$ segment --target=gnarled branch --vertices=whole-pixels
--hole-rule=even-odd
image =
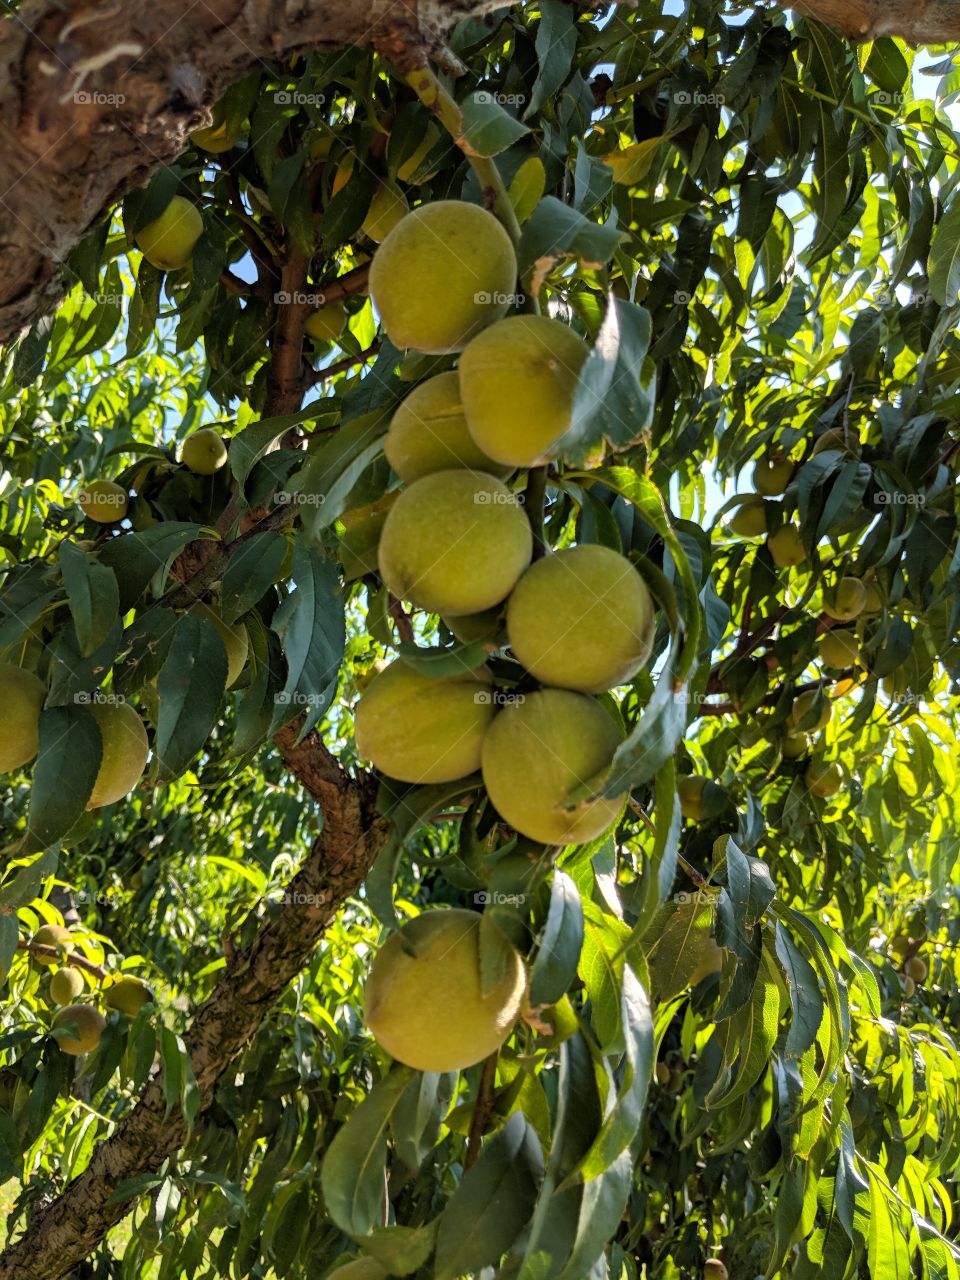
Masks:
[[[791,9],[800,16],[814,18],[835,29],[841,34],[855,41],[870,41],[882,36],[898,36],[913,45],[951,43],[960,38],[960,0],[776,0],[780,7]]]

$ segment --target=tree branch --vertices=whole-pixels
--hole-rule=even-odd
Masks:
[[[6,341],[57,304],[65,289],[62,267],[73,248],[129,192],[184,150],[189,132],[207,122],[207,110],[225,87],[264,61],[323,48],[378,45],[394,54],[406,48],[419,61],[442,46],[442,33],[465,17],[477,17],[496,8],[500,0],[420,0],[419,4],[381,5],[369,0],[300,0],[297,5],[277,6],[273,0],[218,0],[190,6],[175,0],[139,0],[97,7],[84,0],[29,0],[0,28],[0,205],[4,227],[0,250],[0,341]]]
[[[870,41],[882,36],[899,36],[912,45],[954,42],[960,37],[960,3],[956,0],[791,0],[776,0],[780,7],[792,9],[798,16],[814,18],[835,29],[841,34],[855,41]]]
[[[279,732],[276,742],[289,768],[322,806],[324,827],[298,873],[289,884],[278,916],[265,923],[248,951],[240,952],[196,1015],[184,1040],[200,1093],[201,1109],[210,1104],[218,1081],[250,1041],[273,1004],[308,961],[314,947],[347,898],[361,886],[386,836],[387,824],[375,811],[376,783],[372,777],[350,778],[313,732],[298,744],[296,724]],[[151,1080],[138,1102],[107,1140],[97,1146],[87,1167],[57,1198],[34,1214],[25,1232],[0,1255],[0,1280],[55,1280],[68,1274],[132,1208],[130,1199],[109,1203],[118,1187],[129,1179],[156,1169],[184,1144],[188,1133],[179,1111],[167,1117],[161,1078]]]

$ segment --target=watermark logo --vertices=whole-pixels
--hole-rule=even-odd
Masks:
[[[290,305],[320,307],[325,306],[326,298],[325,293],[315,293],[279,291],[273,295],[273,302],[277,305]]]
[[[275,505],[310,506],[322,506],[325,501],[325,495],[317,493],[304,493],[279,490],[275,493]]]
[[[73,102],[78,105],[105,106],[121,106],[126,100],[125,95],[117,93],[105,93],[98,91],[79,91],[73,94]]]
[[[274,103],[278,105],[307,106],[313,106],[322,107],[326,101],[326,96],[322,94],[310,94],[295,90],[279,90],[272,95]]]
[[[705,888],[700,888],[692,892],[683,891],[674,894],[672,900],[680,905],[714,906],[721,892],[720,888],[713,889]]]
[[[688,291],[678,290],[673,294],[673,300],[675,305],[688,305],[692,299],[692,295]]]
[[[880,490],[875,495],[875,501],[877,505],[908,506],[924,506],[926,502],[926,495],[919,493],[904,493],[899,491],[891,492]]]
[[[508,894],[497,891],[484,891],[474,892],[473,898],[474,904],[485,906],[496,905],[522,906],[526,900],[526,894]]]
[[[527,100],[526,96],[522,94],[510,94],[487,91],[478,91],[474,96],[474,100],[481,105],[497,105],[505,107],[519,107],[525,104]]]
[[[523,704],[526,700],[525,695],[514,693],[509,693],[498,690],[480,690],[474,696],[474,703],[480,705],[492,705],[500,707]]]
[[[679,90],[673,94],[673,101],[678,105],[687,105],[702,106],[706,105],[721,106],[727,101],[723,94],[695,91]]]
[[[474,302],[479,305],[518,306],[524,305],[527,297],[521,293],[511,293],[480,291],[474,295]]]
[[[120,506],[126,505],[128,501],[127,492],[97,491],[82,490],[78,495],[78,500],[81,504],[86,503],[91,503],[99,507]]]
[[[274,697],[275,705],[306,707],[315,707],[323,705],[324,700],[321,695],[307,694],[295,690],[291,692],[285,691],[278,692]]]
[[[97,889],[81,889],[76,892],[75,897],[77,904],[82,906],[95,905],[115,906],[120,904],[122,900],[121,895],[115,890],[95,888]]]
[[[474,495],[474,505],[513,505],[522,506],[524,502],[524,495],[510,492],[488,491],[480,491]]]
[[[127,699],[121,694],[110,693],[98,689],[91,693],[85,692],[76,693],[73,697],[74,703],[80,705],[123,705]]]

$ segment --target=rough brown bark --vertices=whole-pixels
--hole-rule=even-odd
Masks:
[[[913,45],[955,42],[960,36],[960,0],[791,0],[776,0],[780,7],[789,8],[799,15],[814,18],[832,27],[845,36],[856,41],[869,41],[882,36],[898,36]]]
[[[386,823],[375,813],[375,781],[350,778],[313,733],[297,745],[295,725],[280,732],[276,742],[292,772],[320,802],[325,826],[298,874],[290,881],[279,914],[262,927],[254,944],[238,955],[197,1014],[185,1038],[204,1107],[211,1101],[218,1080],[252,1037],[287,983],[305,966],[316,943],[346,899],[360,887],[386,835]],[[70,1272],[131,1209],[131,1202],[107,1203],[121,1182],[153,1170],[183,1145],[187,1134],[180,1114],[166,1117],[161,1082],[156,1077],[110,1138],[98,1145],[86,1170],[69,1184],[62,1194],[34,1216],[25,1232],[0,1255],[0,1280],[57,1280]]]
[[[300,51],[374,44],[397,62],[440,48],[442,33],[460,18],[493,10],[498,0],[208,0],[192,5],[176,0],[138,0],[90,5],[87,0],[30,0],[0,25],[0,209],[4,213],[0,246],[0,341],[5,341],[55,305],[62,292],[62,264],[80,239],[128,192],[181,152],[188,132],[208,121],[207,110],[224,87],[264,60]]]

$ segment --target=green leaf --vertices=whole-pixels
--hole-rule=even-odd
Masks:
[[[784,1047],[784,1053],[800,1058],[813,1045],[824,1015],[824,1005],[816,972],[794,943],[782,923],[778,921],[776,925],[776,952],[787,978],[793,1014],[790,1028]]]
[[[321,1182],[326,1212],[337,1227],[353,1236],[364,1236],[381,1222],[383,1212],[388,1133],[392,1116],[412,1077],[411,1069],[394,1067],[390,1074],[376,1084],[333,1138],[324,1158],[321,1173]]]
[[[166,658],[158,678],[159,709],[155,750],[162,778],[178,777],[204,745],[216,721],[223,697],[227,674],[227,656],[223,641],[211,623],[193,612],[187,612],[178,619]]]
[[[960,298],[960,199],[954,197],[934,229],[927,266],[931,292],[940,306],[955,306]]]
[[[202,525],[190,522],[165,521],[142,531],[125,534],[110,540],[100,548],[99,560],[114,571],[119,586],[121,610],[125,612],[139,602],[152,578],[156,575],[161,582],[165,580],[168,567],[190,541],[197,539],[203,532]]]
[[[625,449],[638,440],[649,427],[653,406],[653,367],[646,364],[651,334],[651,320],[648,312],[611,294],[608,298],[606,313],[595,343],[580,373],[575,394],[570,426],[550,451],[575,465],[583,465],[602,452],[604,441],[616,450]]]
[[[221,586],[220,609],[224,621],[232,623],[258,603],[270,586],[279,579],[282,566],[289,547],[287,539],[275,531],[268,530],[255,534],[239,546],[229,557]]]
[[[566,992],[575,977],[584,935],[583,911],[578,890],[574,882],[559,869],[555,869],[552,878],[550,906],[530,978],[530,1003],[534,1006],[554,1003]]]
[[[609,1169],[634,1138],[640,1126],[653,1069],[655,1049],[652,1013],[647,993],[630,967],[625,964],[622,976],[621,1017],[626,1053],[626,1067],[614,1106],[605,1119],[602,1128],[580,1164],[579,1171],[587,1183]]]
[[[96,559],[68,540],[63,540],[58,551],[58,557],[81,654],[88,657],[107,636],[119,614],[119,591],[116,578],[112,570],[98,563]]]
[[[481,90],[471,94],[459,104],[463,121],[463,137],[467,154],[490,158],[504,151],[529,132],[528,128],[506,112],[497,100],[497,94]]]
[[[12,372],[13,380],[18,387],[25,388],[29,386],[37,379],[44,365],[52,331],[53,316],[45,316],[35,322],[16,347]]]
[[[483,666],[488,656],[488,645],[483,641],[466,644],[458,644],[451,647],[423,648],[411,642],[401,642],[398,650],[400,659],[419,673],[437,679],[473,673]]]
[[[298,539],[294,550],[292,576],[296,586],[274,615],[271,626],[282,641],[287,664],[287,676],[283,691],[277,697],[273,723],[274,731],[302,711],[306,712],[301,738],[313,728],[329,705],[336,691],[337,678],[346,640],[344,601],[337,567],[320,553]]]
[[[523,227],[519,253],[519,276],[526,286],[531,272],[535,272],[538,276],[569,255],[590,263],[606,263],[615,253],[623,235],[612,222],[599,225],[553,196],[547,196],[542,200]]]
[[[263,419],[251,424],[232,438],[228,453],[229,464],[234,477],[242,489],[256,464],[287,431],[318,416],[318,405],[312,403],[296,413]]]
[[[303,526],[311,537],[316,538],[342,514],[351,491],[364,471],[382,452],[389,416],[385,410],[379,409],[355,419],[335,432],[310,458],[301,471],[291,478],[289,501],[295,501],[300,508]]]
[[[517,1238],[532,1213],[543,1172],[543,1159],[535,1132],[520,1112],[513,1112],[501,1130],[486,1139],[477,1162],[464,1176],[450,1198],[441,1216],[436,1249],[435,1280],[454,1280],[466,1274],[474,1274],[485,1266],[496,1264]]]
[[[395,1107],[391,1121],[391,1136],[398,1155],[412,1169],[418,1169],[439,1140],[442,1121],[449,1110],[457,1080],[457,1073],[418,1072],[413,1075]]]
[[[11,914],[0,914],[0,985],[6,982],[13,958],[16,953],[19,939],[19,927],[17,917]]]
[[[415,1272],[426,1263],[434,1249],[438,1220],[419,1227],[397,1225],[379,1228],[364,1237],[362,1242],[365,1253],[377,1259],[389,1272],[390,1276],[406,1276]]]
[[[623,1217],[633,1182],[633,1159],[629,1150],[624,1150],[608,1168],[583,1186],[580,1202],[574,1246],[555,1280],[580,1280],[592,1274],[592,1267],[602,1255],[606,1242],[614,1236]]]
[[[529,119],[538,113],[545,102],[558,93],[570,74],[573,57],[577,47],[577,33],[573,12],[557,0],[542,0],[535,44],[538,63],[538,72],[529,103],[524,113],[524,119]]]
[[[26,849],[30,851],[46,848],[63,839],[83,814],[93,789],[102,757],[102,743],[99,729],[93,717],[80,704],[46,709],[41,712],[39,753],[34,770],[27,824]]]

